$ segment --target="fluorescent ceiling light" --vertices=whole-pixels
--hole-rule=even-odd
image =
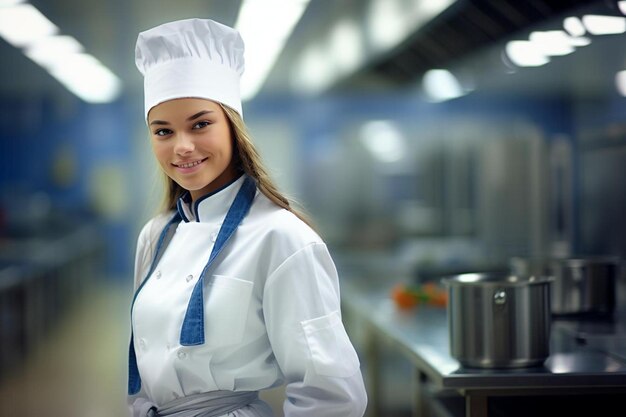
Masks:
[[[368,16],[368,29],[373,46],[378,50],[384,50],[394,47],[406,38],[411,28],[409,24],[407,12],[399,0],[374,0],[370,5]]]
[[[0,0],[0,7],[13,6],[24,2],[24,0]]]
[[[291,80],[291,85],[294,90],[310,94],[319,92],[325,89],[334,80],[333,68],[326,49],[323,44],[314,44],[307,47],[301,56],[293,70]]]
[[[591,43],[591,39],[583,36],[579,37],[573,37],[569,40],[572,46],[576,47],[580,47],[589,45]]]
[[[588,32],[595,35],[620,34],[626,32],[626,18],[618,16],[588,15],[584,15],[582,19],[583,24]]]
[[[41,38],[52,35],[58,32],[58,28],[51,22],[33,6],[29,4],[21,4],[4,8],[0,8],[0,35],[10,43],[16,47],[23,47]]]
[[[534,67],[543,65],[549,62],[549,58],[541,52],[533,42],[527,41],[521,41],[511,41],[506,44],[505,51],[507,56],[513,64],[522,67]]]
[[[563,24],[564,29],[572,36],[577,37],[585,35],[586,31],[584,26],[580,19],[572,16],[573,17],[568,17],[564,19]]]
[[[455,0],[417,0],[408,2],[403,0],[371,0],[366,19],[368,36],[375,50],[382,51],[395,47],[412,33],[457,1]]]
[[[242,100],[246,101],[255,96],[262,86],[291,33],[307,7],[309,0],[244,0],[239,12],[238,18],[235,27],[240,33],[245,43],[245,50],[244,54],[246,69],[242,77],[241,92]]]
[[[66,62],[51,68],[50,73],[71,91],[85,101],[92,103],[100,103],[113,101],[118,97],[121,91],[121,81],[95,58],[87,54],[76,54],[66,59]]]
[[[617,2],[618,6],[619,9],[622,14],[626,14],[626,1],[621,0]]]
[[[350,72],[357,68],[361,63],[363,59],[363,44],[361,34],[358,26],[355,21],[344,19],[336,24],[332,29],[329,40],[330,57],[338,71],[343,74]]]
[[[459,97],[465,94],[459,82],[455,76],[447,70],[441,69],[433,69],[426,72],[422,80],[422,86],[429,99],[436,102],[444,101]]]
[[[366,54],[375,55],[382,53],[396,46],[424,24],[453,4],[457,0],[423,0],[419,1],[393,0],[370,0],[362,25],[351,19],[336,19],[336,24],[329,30],[330,34],[323,39],[316,39],[301,53],[297,64],[293,69],[291,75],[292,88],[297,91],[304,91],[308,93],[319,93],[330,86],[340,77],[355,70],[369,58]]]
[[[27,48],[24,52],[28,57],[40,65],[45,68],[50,68],[56,65],[65,63],[69,56],[82,52],[83,48],[77,40],[70,36],[52,36],[37,41]]]
[[[393,122],[389,121],[371,121],[364,124],[360,131],[360,138],[363,144],[373,157],[384,163],[391,163],[400,161],[406,153],[406,139]]]
[[[622,70],[624,71],[620,71],[616,74],[615,79],[616,87],[618,91],[622,96],[626,96],[626,70]]]
[[[430,19],[440,13],[451,5],[457,1],[455,0],[423,0],[421,1],[412,2],[415,4],[415,10],[414,14],[422,15],[421,16],[426,19]]]
[[[575,49],[572,45],[570,36],[566,32],[559,30],[555,30],[551,31],[540,31],[532,32],[529,37],[529,40],[536,45],[537,49],[543,54],[549,56],[563,56],[572,53]]]
[[[0,35],[13,45],[23,49],[24,54],[43,67],[69,90],[83,100],[92,103],[99,103],[112,101],[118,97],[121,91],[122,83],[114,74],[91,55],[81,53],[83,48],[77,40],[69,36],[54,36],[60,30],[31,4],[17,4],[21,1],[11,0],[0,0]]]

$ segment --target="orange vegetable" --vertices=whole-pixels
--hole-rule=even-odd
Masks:
[[[444,291],[439,291],[438,293],[433,296],[431,300],[431,304],[435,306],[444,307],[447,305],[448,300],[448,296],[446,292]]]
[[[428,282],[426,283],[425,283],[421,286],[421,290],[428,295],[432,296],[437,295],[439,291],[434,282]]]
[[[419,286],[408,286],[402,283],[399,283],[394,286],[391,291],[391,297],[399,309],[409,309],[421,304],[426,304],[434,306],[443,307],[447,305],[447,294],[446,290],[439,288],[434,282],[428,282]]]
[[[396,284],[392,289],[391,294],[392,298],[397,306],[402,309],[408,309],[414,307],[418,304],[418,299],[414,295],[409,292],[404,284]]]

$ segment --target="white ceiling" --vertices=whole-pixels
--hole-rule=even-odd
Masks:
[[[209,17],[228,25],[234,25],[240,4],[240,0],[98,0],[32,0],[31,2],[66,34],[74,37],[83,44],[88,52],[95,56],[121,78],[128,93],[141,95],[142,80],[134,64],[134,48],[137,34],[141,31],[170,20],[193,17]],[[624,34],[595,40],[593,44],[570,56],[556,58],[554,62],[544,67],[520,71],[513,79],[502,72],[493,72],[498,65],[497,48],[482,52],[467,60],[472,68],[483,74],[484,88],[525,91],[531,86],[545,91],[558,90],[594,88],[611,82],[617,68],[626,67],[626,53],[623,47]],[[354,16],[362,15],[367,0],[312,0],[264,88],[275,91],[287,88],[289,73],[294,64],[294,57],[309,40],[328,32],[330,24],[338,15],[347,14]],[[26,95],[50,92],[54,94],[68,94],[60,84],[19,51],[0,38],[0,95]]]

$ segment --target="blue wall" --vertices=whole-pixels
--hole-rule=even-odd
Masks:
[[[93,221],[97,223],[107,247],[105,276],[115,277],[126,274],[131,264],[131,252],[128,247],[130,224],[128,219],[108,219],[97,215],[97,208],[93,207],[89,179],[94,170],[104,164],[113,163],[129,168],[131,159],[130,128],[128,106],[124,100],[104,105],[90,105],[72,97],[62,100],[47,98],[16,96],[0,98],[0,179],[0,199],[6,218],[17,215],[21,209],[28,206],[30,197],[34,194],[47,196],[53,209],[59,210],[76,221]],[[64,177],[70,181],[59,181],[60,177],[53,175],[53,166],[58,163],[60,149],[65,150],[70,162],[75,168],[72,175]]]

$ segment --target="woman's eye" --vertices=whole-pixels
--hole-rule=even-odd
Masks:
[[[200,129],[207,126],[211,124],[210,122],[206,121],[201,121],[197,123],[192,127],[195,129]]]
[[[156,131],[155,130],[154,135],[159,136],[164,136],[169,134],[172,132],[168,129],[160,129]]]

